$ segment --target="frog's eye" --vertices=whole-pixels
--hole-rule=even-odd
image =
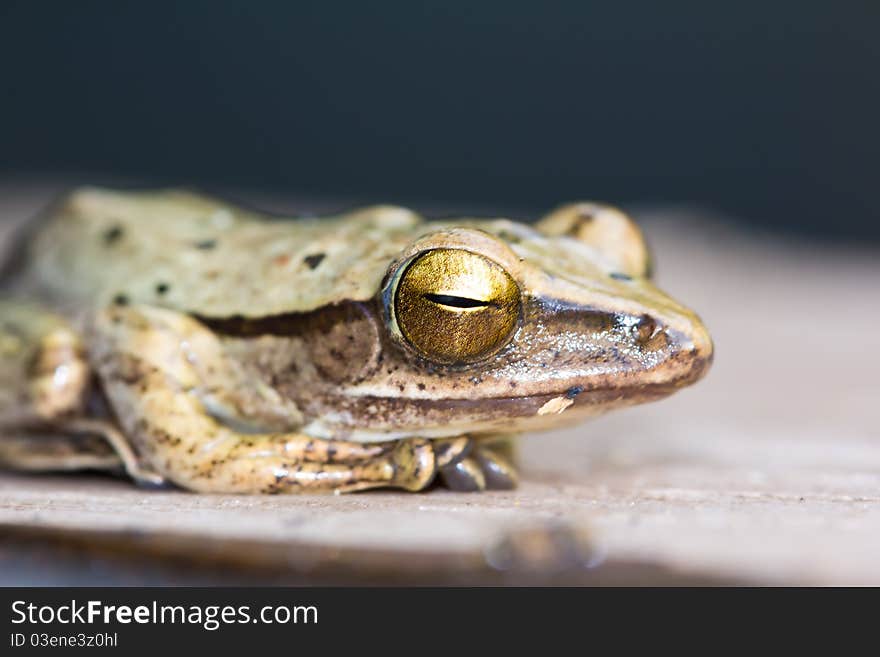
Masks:
[[[418,255],[406,267],[399,279],[393,296],[394,312],[397,324],[404,338],[415,350],[428,359],[444,363],[470,363],[483,359],[496,352],[508,343],[517,324],[520,312],[520,291],[515,281],[500,265],[482,256],[460,249],[437,248]]]

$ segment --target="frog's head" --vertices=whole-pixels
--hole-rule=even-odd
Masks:
[[[434,436],[468,432],[491,432],[543,428],[620,406],[662,398],[702,377],[712,360],[712,342],[700,318],[652,285],[647,248],[636,225],[622,213],[603,206],[579,204],[560,208],[533,227],[505,220],[434,222],[392,262],[376,300],[374,323],[380,325],[376,364],[345,388],[345,397],[359,408],[352,414],[367,431]]]

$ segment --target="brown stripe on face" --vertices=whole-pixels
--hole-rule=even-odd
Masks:
[[[225,317],[211,317],[200,315],[193,316],[216,334],[227,337],[247,338],[266,335],[280,337],[303,336],[314,332],[328,331],[338,324],[350,323],[363,317],[366,311],[366,305],[360,302],[342,301],[342,302],[306,312],[291,312],[256,318],[245,317],[240,315]]]
[[[280,314],[256,319],[240,317],[218,318],[198,317],[214,333],[237,345],[238,358],[247,360],[250,367],[264,370],[257,373],[280,392],[296,396],[303,394],[295,389],[325,384],[333,386],[357,380],[365,376],[375,368],[380,349],[379,324],[371,304],[347,301],[309,312]],[[304,361],[309,361],[317,371],[320,380],[304,380]],[[302,354],[301,359],[288,362],[295,354]]]

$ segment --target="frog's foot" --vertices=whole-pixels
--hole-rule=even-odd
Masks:
[[[41,429],[17,430],[4,430],[0,439],[0,463],[3,467],[28,472],[56,472],[86,470],[114,470],[121,465],[119,458],[107,442],[98,437],[88,434],[66,434],[49,427]]]
[[[11,469],[30,472],[65,472],[89,470],[125,473],[139,485],[148,488],[158,488],[167,486],[167,482],[142,464],[128,442],[120,432],[107,421],[94,419],[76,418],[66,420],[64,424],[56,426],[49,425],[16,429],[6,429],[0,432],[0,465]]]
[[[509,457],[510,446],[507,442],[495,441],[491,442],[471,440],[467,449],[450,459],[438,469],[444,485],[452,490],[466,492],[480,491],[488,489],[496,489],[505,490],[515,488],[518,482],[518,474]]]
[[[65,428],[78,434],[103,441],[112,451],[116,457],[116,469],[121,469],[140,486],[144,488],[167,488],[171,484],[141,461],[131,444],[121,432],[107,420],[84,418],[69,419],[65,424]]]
[[[357,466],[356,482],[337,489],[339,493],[353,492],[379,487],[392,487],[414,492],[426,489],[438,477],[450,489],[460,491],[475,491],[490,488],[506,490],[516,485],[516,471],[499,452],[506,447],[497,441],[490,446],[466,436],[430,440],[415,438],[380,443],[383,453]]]
[[[55,421],[79,413],[83,407],[89,384],[90,372],[79,335],[62,317],[39,307],[11,300],[0,300],[0,427],[18,427]]]
[[[381,487],[392,487],[414,492],[425,489],[435,478],[438,467],[438,461],[446,455],[447,451],[464,450],[466,441],[462,440],[460,445],[444,446],[439,452],[430,440],[414,438],[380,443],[381,452],[377,455],[351,464],[349,474],[350,482],[339,486],[335,489],[335,493],[345,493],[361,491]],[[325,441],[331,444],[350,445],[341,441]]]

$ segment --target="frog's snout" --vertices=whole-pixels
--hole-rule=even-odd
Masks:
[[[678,360],[683,361],[685,371],[679,375],[682,385],[694,383],[705,375],[709,369],[714,359],[714,343],[707,329],[699,320],[695,320],[686,332],[670,329],[665,329],[671,339],[678,345],[677,352]]]
[[[702,359],[707,367],[712,364],[714,357],[714,343],[707,329],[701,324],[696,332],[696,336],[692,341],[692,352],[695,357]]]

